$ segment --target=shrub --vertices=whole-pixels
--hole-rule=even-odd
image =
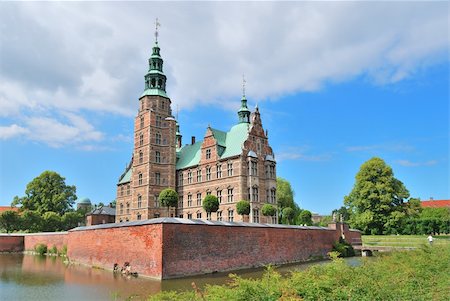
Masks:
[[[213,212],[217,212],[219,208],[219,202],[217,197],[213,195],[208,195],[204,198],[203,203],[203,207],[205,211],[209,213]]]
[[[66,256],[67,254],[67,247],[66,245],[62,245],[64,246],[59,250],[58,254],[61,256]]]
[[[47,245],[43,244],[37,244],[35,247],[35,252],[40,255],[45,255],[43,254],[47,253]]]
[[[178,201],[178,195],[176,191],[170,188],[165,188],[167,189],[162,190],[160,194],[159,195],[159,199],[162,206],[167,207],[177,207]]]
[[[261,210],[261,211],[264,216],[274,216],[276,213],[276,208],[273,206],[269,204],[264,204]]]
[[[57,248],[54,244],[53,247],[49,249],[47,253],[49,254],[56,255],[57,255],[58,251],[57,252]]]
[[[346,240],[341,237],[338,241],[333,244],[333,251],[335,251],[339,253],[340,255],[340,257],[350,257],[355,255],[355,252],[351,244],[349,244]]]
[[[249,201],[243,200],[241,200],[236,204],[237,212],[240,215],[249,215],[250,211],[250,205]]]

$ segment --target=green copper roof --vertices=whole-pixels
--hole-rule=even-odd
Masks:
[[[130,182],[131,178],[132,170],[132,168],[129,168],[125,174],[123,175],[121,179],[119,179],[119,183],[117,184],[122,184]]]
[[[221,159],[237,156],[241,154],[243,144],[248,136],[249,124],[245,123],[239,123],[231,128],[229,132],[225,132],[215,129],[211,129],[216,140],[218,141],[219,147],[218,151]],[[200,141],[192,145],[186,145],[179,150],[177,154],[178,160],[177,159],[176,169],[183,169],[198,165],[201,157],[201,146],[204,141]]]
[[[144,96],[160,96],[168,98],[166,92],[160,89],[146,89],[140,97],[141,99]]]

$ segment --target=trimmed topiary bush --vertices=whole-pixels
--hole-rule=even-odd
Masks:
[[[240,215],[249,215],[250,213],[250,205],[249,201],[245,200],[241,200],[236,204],[237,212]]]
[[[203,208],[206,212],[210,213],[213,212],[217,212],[219,208],[219,202],[217,197],[213,195],[208,195],[204,198],[203,203]]]
[[[264,204],[261,210],[261,211],[264,216],[274,216],[276,213],[276,208],[272,205],[268,204]]]

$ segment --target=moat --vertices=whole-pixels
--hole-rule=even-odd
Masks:
[[[0,300],[112,300],[116,299],[121,300],[133,295],[146,296],[162,291],[171,290],[191,290],[191,283],[195,282],[197,286],[202,287],[207,284],[224,284],[229,281],[228,273],[219,273],[188,278],[158,281],[149,279],[144,277],[128,278],[121,275],[114,275],[112,272],[78,265],[66,265],[61,257],[45,257],[17,254],[0,254]],[[282,273],[294,270],[302,270],[314,264],[323,264],[329,261],[320,261],[322,262],[307,263],[283,266],[277,269]],[[235,272],[240,276],[248,278],[259,278],[262,274],[264,269],[249,269]],[[350,265],[358,265],[360,258],[348,258]]]

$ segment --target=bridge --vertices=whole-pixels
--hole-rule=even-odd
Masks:
[[[381,252],[386,252],[404,250],[413,250],[417,248],[415,247],[403,247],[383,246],[377,246],[359,245],[353,245],[354,250],[360,250],[363,257],[364,256],[372,256],[372,255],[374,251]]]

